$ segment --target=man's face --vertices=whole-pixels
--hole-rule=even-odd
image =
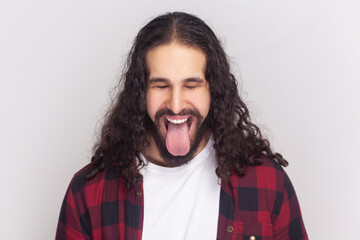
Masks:
[[[148,86],[146,96],[147,112],[152,121],[150,131],[162,158],[166,165],[175,166],[183,164],[193,158],[193,156],[203,149],[206,144],[205,138],[207,130],[207,117],[210,106],[210,96],[209,85],[205,78],[206,58],[201,50],[174,43],[159,46],[148,51],[146,57],[146,61],[149,73]]]

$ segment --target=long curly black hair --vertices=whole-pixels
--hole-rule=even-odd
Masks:
[[[239,95],[237,88],[237,82],[234,76],[230,71],[229,63],[220,42],[212,30],[200,19],[190,14],[179,12],[173,12],[156,17],[141,29],[135,39],[127,60],[123,76],[121,77],[119,86],[123,88],[115,100],[105,119],[100,138],[94,147],[94,154],[91,160],[92,166],[87,175],[88,179],[92,178],[100,171],[107,169],[111,170],[124,177],[129,185],[140,182],[142,178],[138,170],[145,164],[139,156],[149,144],[148,135],[144,126],[144,122],[148,116],[146,108],[146,94],[148,73],[145,58],[147,52],[151,49],[164,44],[175,42],[187,46],[198,48],[204,53],[207,59],[206,63],[205,78],[209,82],[211,99],[209,115],[209,127],[212,134],[218,166],[215,173],[225,183],[232,172],[241,176],[245,174],[247,165],[260,165],[264,156],[275,159],[278,163],[284,166],[288,165],[287,161],[278,153],[273,153],[268,140],[264,139],[258,127],[250,121],[249,111]]]

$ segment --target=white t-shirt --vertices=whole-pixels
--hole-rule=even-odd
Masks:
[[[143,176],[144,200],[144,218],[142,240],[158,240],[209,239],[216,239],[219,210],[220,186],[215,171],[217,166],[215,158],[215,151],[213,148],[213,141],[211,137],[205,148],[194,158],[189,163],[179,167],[171,168],[159,166],[148,162],[146,166],[140,171]]]

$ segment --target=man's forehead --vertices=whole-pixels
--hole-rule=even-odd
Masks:
[[[153,49],[149,50],[146,56],[146,60],[148,75],[148,79],[157,79],[163,81],[167,80],[170,81],[176,80],[177,81],[183,81],[187,79],[187,81],[205,80],[206,56],[198,49],[176,44],[168,44],[166,45],[162,45]]]

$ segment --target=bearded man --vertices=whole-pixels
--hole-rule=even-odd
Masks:
[[[297,198],[290,181],[282,167],[289,165],[281,155],[272,151],[269,142],[263,138],[258,127],[251,122],[248,109],[239,96],[235,77],[231,74],[229,64],[221,44],[211,29],[200,19],[190,14],[175,12],[156,17],[140,30],[131,49],[122,79],[123,87],[107,117],[90,164],[78,172],[71,181],[62,206],[56,235],[56,239],[224,239],[307,239]]]

